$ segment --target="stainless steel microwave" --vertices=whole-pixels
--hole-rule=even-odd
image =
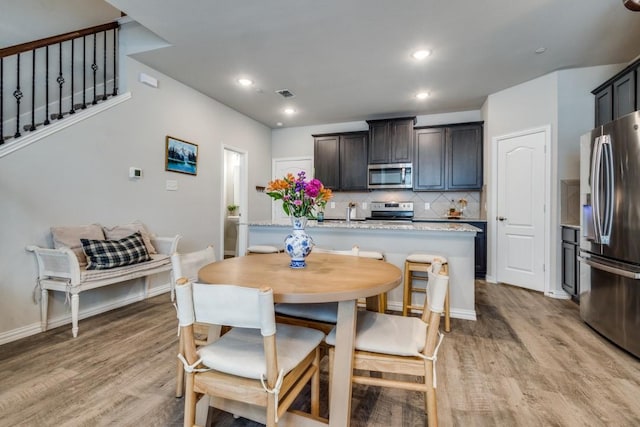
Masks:
[[[400,164],[374,164],[368,165],[368,189],[408,189],[412,188],[412,163],[402,163]]]

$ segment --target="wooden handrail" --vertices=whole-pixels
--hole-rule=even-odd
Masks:
[[[34,50],[46,46],[55,44],[100,32],[118,28],[119,26],[118,22],[112,22],[70,32],[63,34],[49,37],[34,41],[12,46],[6,48],[0,49],[0,58]]]

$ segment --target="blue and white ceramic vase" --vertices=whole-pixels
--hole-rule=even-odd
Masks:
[[[305,229],[307,222],[307,217],[291,217],[293,229],[292,233],[287,236],[284,241],[285,245],[285,250],[291,258],[290,267],[298,269],[306,267],[305,259],[311,252],[314,245],[313,239],[306,233]]]

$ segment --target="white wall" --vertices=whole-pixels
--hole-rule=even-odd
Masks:
[[[209,244],[219,247],[221,224],[225,211],[222,188],[223,156],[222,143],[248,151],[248,172],[249,188],[268,182],[270,174],[271,133],[269,128],[129,58],[127,76],[132,99],[59,132],[0,160],[0,234],[2,241],[0,248],[0,342],[9,335],[17,337],[38,332],[40,307],[32,302],[32,292],[36,282],[36,264],[34,256],[23,249],[30,244],[50,246],[49,226],[99,223],[109,226],[140,219],[157,235],[184,235],[178,250],[187,251],[202,248]],[[166,134],[199,144],[198,176],[166,172],[164,164]],[[102,305],[140,296],[142,282],[81,293],[80,312],[97,309]],[[249,190],[249,201],[246,212],[249,219],[264,218],[270,214],[270,201],[264,194]],[[50,317],[60,320],[69,315],[62,295],[56,294],[50,301]],[[159,79],[159,88],[155,89],[138,83],[137,76],[142,71]],[[129,166],[142,167],[144,177],[138,181],[128,180]],[[165,191],[165,182],[170,179],[178,181],[179,191]],[[160,284],[168,282],[168,276],[158,280]]]
[[[594,104],[592,90],[617,72],[624,64],[558,71],[493,94],[489,95],[482,109],[482,115],[485,122],[485,183],[490,184],[497,165],[492,164],[491,150],[494,137],[547,125],[551,125],[551,146],[547,148],[551,157],[551,184],[550,205],[551,224],[549,232],[552,291],[561,289],[560,274],[560,241],[559,236],[560,214],[560,180],[579,177],[579,136],[592,128],[594,121]],[[495,222],[490,220],[488,224],[488,277],[495,281],[495,246],[494,235]],[[487,218],[493,218],[497,215],[492,208],[495,198],[490,187],[486,187],[487,207]]]

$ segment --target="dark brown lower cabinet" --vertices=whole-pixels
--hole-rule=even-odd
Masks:
[[[487,236],[486,238],[487,225],[486,221],[470,221],[469,224],[482,230],[476,234],[475,241],[475,279],[485,279],[487,270]]]
[[[562,287],[566,292],[570,294],[573,300],[578,301],[579,299],[579,267],[577,259],[579,244],[579,230],[572,227],[562,226],[561,232],[562,236]]]

